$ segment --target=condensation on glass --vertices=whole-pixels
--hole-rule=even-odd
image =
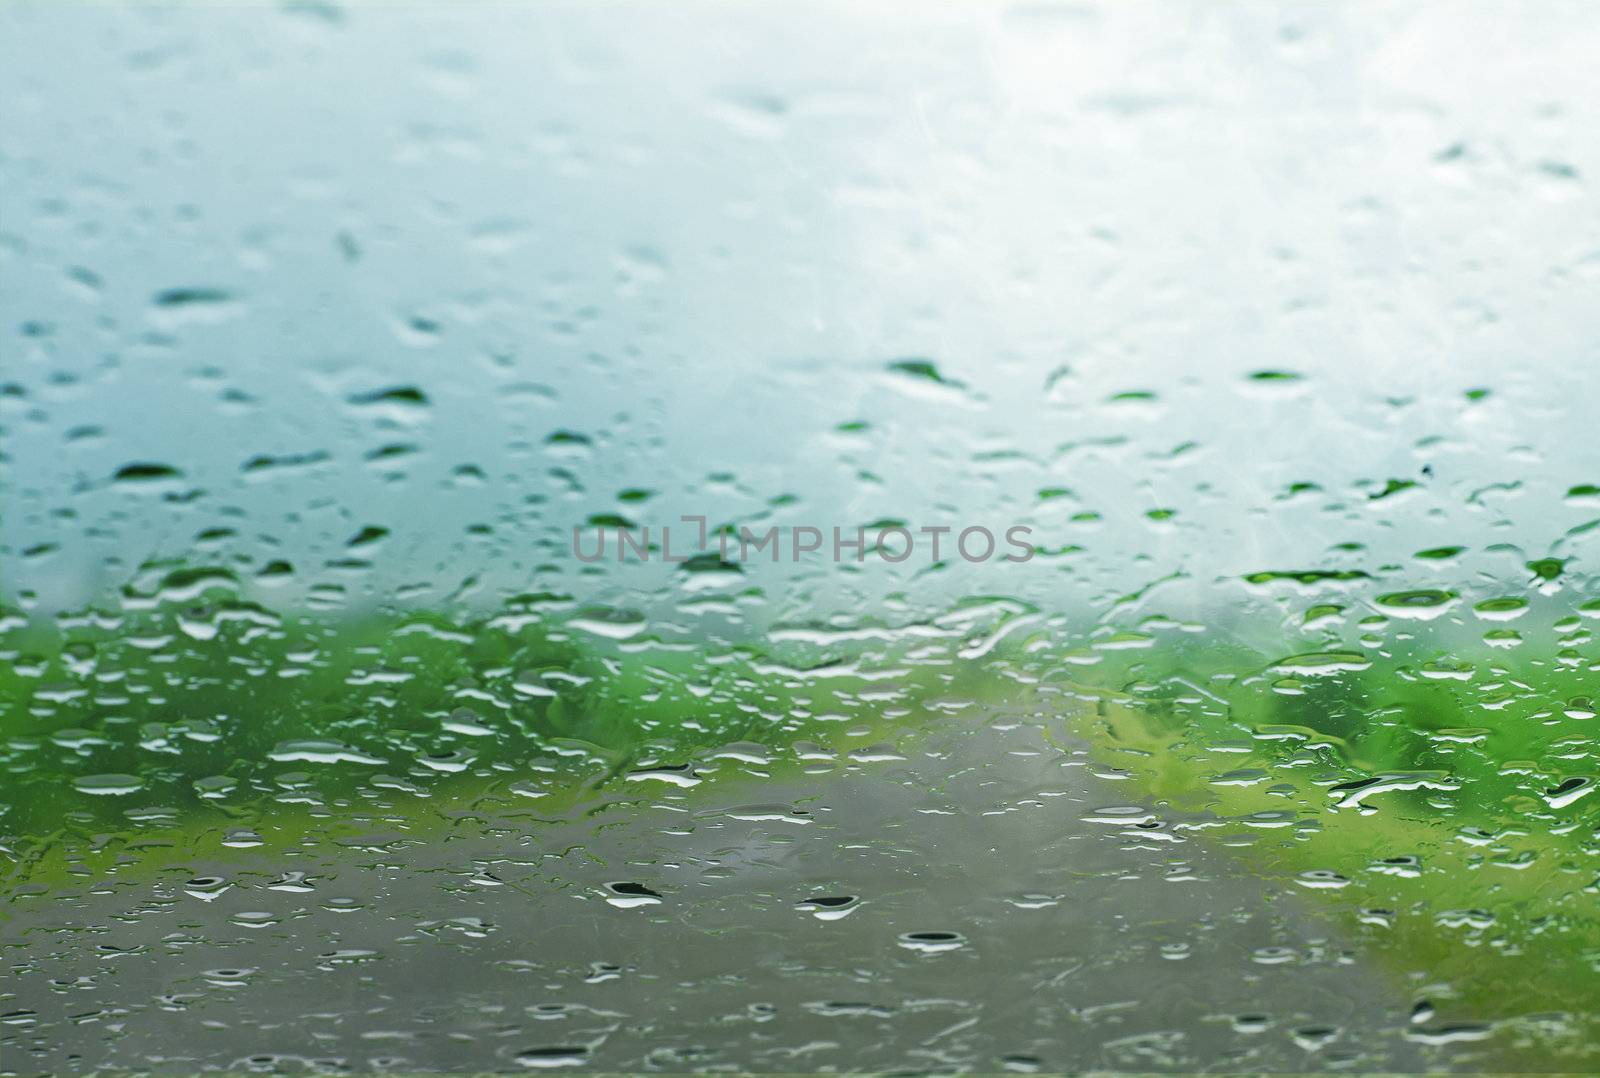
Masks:
[[[1595,1065],[1600,946],[1597,748],[1600,249],[1597,25],[1583,6],[1011,5],[397,5],[296,1],[225,6],[12,3],[0,11],[0,918],[0,1068],[21,1071],[254,1069],[1583,1070]]]

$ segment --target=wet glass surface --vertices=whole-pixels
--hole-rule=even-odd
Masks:
[[[943,6],[288,3],[227,5],[7,4],[0,23],[0,1072],[261,1070],[1590,1071],[1600,1060],[1600,765],[1597,748],[1600,339],[1599,26],[1586,6],[957,4]]]

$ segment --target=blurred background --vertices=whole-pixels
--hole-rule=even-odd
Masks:
[[[1593,22],[1583,5],[1361,5],[967,4],[939,5],[334,4],[6,6],[0,166],[4,187],[4,594],[56,610],[122,586],[152,557],[235,564],[289,603],[488,597],[546,582],[620,599],[673,592],[670,567],[574,570],[570,530],[598,516],[658,527],[690,512],[720,524],[1029,524],[1046,558],[987,569],[990,589],[1094,604],[1178,572],[1204,582],[1342,558],[1397,563],[1421,546],[1466,546],[1475,573],[1519,577],[1527,558],[1578,551],[1596,500],[1565,496],[1600,473],[1586,405],[1594,401],[1600,258]],[[900,567],[763,569],[762,584],[806,607],[871,601],[912,581],[932,601],[962,591],[916,556]],[[365,528],[387,534],[352,552]]]
[[[577,3],[284,3],[0,4],[0,910],[0,1071],[538,1069],[807,1071],[1580,1069],[1594,1060],[1595,709],[1600,519],[1600,23],[1587,3]],[[1031,561],[903,560],[589,564],[572,556],[573,529],[671,526],[677,554],[688,513],[717,528],[1030,527]]]

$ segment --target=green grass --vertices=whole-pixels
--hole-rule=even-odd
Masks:
[[[1439,623],[1371,623],[1343,633],[1289,633],[1268,650],[1235,642],[1244,631],[1157,632],[1147,647],[1081,669],[1035,663],[1034,675],[1094,708],[1093,718],[1067,723],[1066,733],[1089,742],[1101,764],[1125,769],[1138,799],[1202,840],[1228,848],[1266,882],[1302,892],[1344,914],[1346,925],[1402,984],[1431,999],[1442,1018],[1416,1028],[1418,1038],[1475,1036],[1498,1023],[1495,1058],[1501,1066],[1529,1067],[1594,1058],[1600,983],[1600,793],[1589,793],[1600,768],[1594,703],[1600,684],[1600,664],[1590,629],[1598,604],[1551,602],[1528,614],[1520,642],[1471,618]]]
[[[734,642],[671,642],[638,632],[626,616],[607,611],[568,612],[558,596],[516,596],[491,616],[458,619],[435,613],[391,612],[333,619],[282,615],[238,597],[229,574],[191,569],[173,572],[153,596],[125,597],[115,610],[86,611],[37,625],[18,615],[0,615],[0,764],[6,776],[0,800],[0,856],[12,895],[104,872],[131,879],[172,852],[203,848],[226,855],[228,832],[250,830],[269,851],[384,820],[415,832],[487,802],[557,815],[645,770],[670,778],[703,751],[739,741],[777,748],[807,740],[841,749],[879,739],[947,698],[968,699],[982,691],[983,670],[954,663],[948,646],[873,646],[835,657],[798,645],[787,654]]]

